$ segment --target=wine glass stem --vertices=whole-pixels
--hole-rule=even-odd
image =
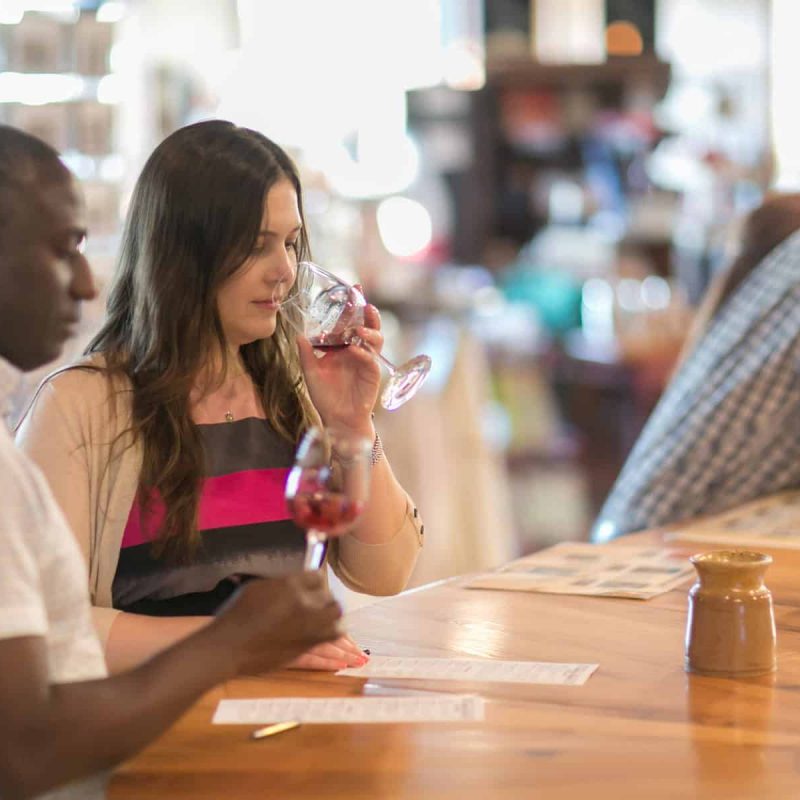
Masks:
[[[351,343],[356,344],[366,350],[380,363],[386,368],[390,375],[394,375],[396,371],[395,365],[365,341],[357,336],[352,336]]]
[[[327,537],[326,533],[313,529],[308,529],[306,533],[306,547],[304,559],[304,571],[315,570],[321,568],[322,564]]]

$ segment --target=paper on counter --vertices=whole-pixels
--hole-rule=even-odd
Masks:
[[[472,721],[484,719],[484,700],[478,696],[466,694],[416,697],[282,698],[274,699],[224,699],[219,702],[212,721],[216,724],[247,724],[252,725],[286,721],[296,721],[304,723],[386,723]]]
[[[656,547],[638,547],[581,543],[563,543],[515,561],[496,571],[477,576],[465,584],[468,589],[493,589],[563,594],[649,599],[672,589],[694,576],[694,570],[687,558],[671,556],[667,549]]]
[[[583,685],[597,668],[598,664],[578,664],[526,661],[509,661],[477,659],[414,657],[392,657],[373,655],[368,663],[362,667],[340,670],[337,675],[360,677],[378,678],[497,682],[568,685]]]
[[[800,549],[800,493],[790,492],[762,499],[725,513],[668,534],[667,539],[682,542],[702,542],[735,548],[777,548]]]
[[[754,533],[732,534],[731,532],[708,530],[699,530],[695,531],[678,531],[668,535],[667,540],[681,542],[696,542],[739,550],[743,548],[754,549],[763,548],[770,549],[774,548],[795,549],[800,549],[800,531],[792,531],[772,532],[760,534]]]

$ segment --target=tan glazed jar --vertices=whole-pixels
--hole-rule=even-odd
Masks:
[[[686,636],[685,667],[689,672],[722,677],[749,677],[773,672],[776,667],[776,637],[772,596],[764,581],[765,571],[772,562],[772,557],[761,553],[742,551],[714,551],[689,558],[698,573],[698,580],[689,592],[689,605]]]

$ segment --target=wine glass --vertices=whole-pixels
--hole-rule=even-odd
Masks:
[[[431,359],[426,354],[418,355],[398,367],[355,334],[355,329],[364,324],[364,312],[367,302],[361,291],[309,260],[298,264],[297,294],[282,302],[280,307],[284,317],[297,331],[308,338],[313,347],[322,350],[338,349],[354,344],[361,346],[389,371],[390,377],[381,395],[381,404],[388,410],[396,409],[413,396],[422,385],[430,371]]]
[[[313,427],[304,435],[297,449],[294,465],[289,474],[285,489],[285,495],[291,516],[296,524],[307,531],[304,564],[306,570],[318,569],[323,561],[326,542],[329,536],[340,536],[350,529],[364,509],[368,497],[370,477],[371,440],[357,435]]]

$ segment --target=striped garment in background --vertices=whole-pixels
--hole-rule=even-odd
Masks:
[[[627,460],[591,532],[593,540],[602,542],[628,532],[654,527],[697,516],[718,513],[745,502],[786,489],[800,487],[800,231],[782,242],[757,266],[722,307],[698,345],[669,384]]]

